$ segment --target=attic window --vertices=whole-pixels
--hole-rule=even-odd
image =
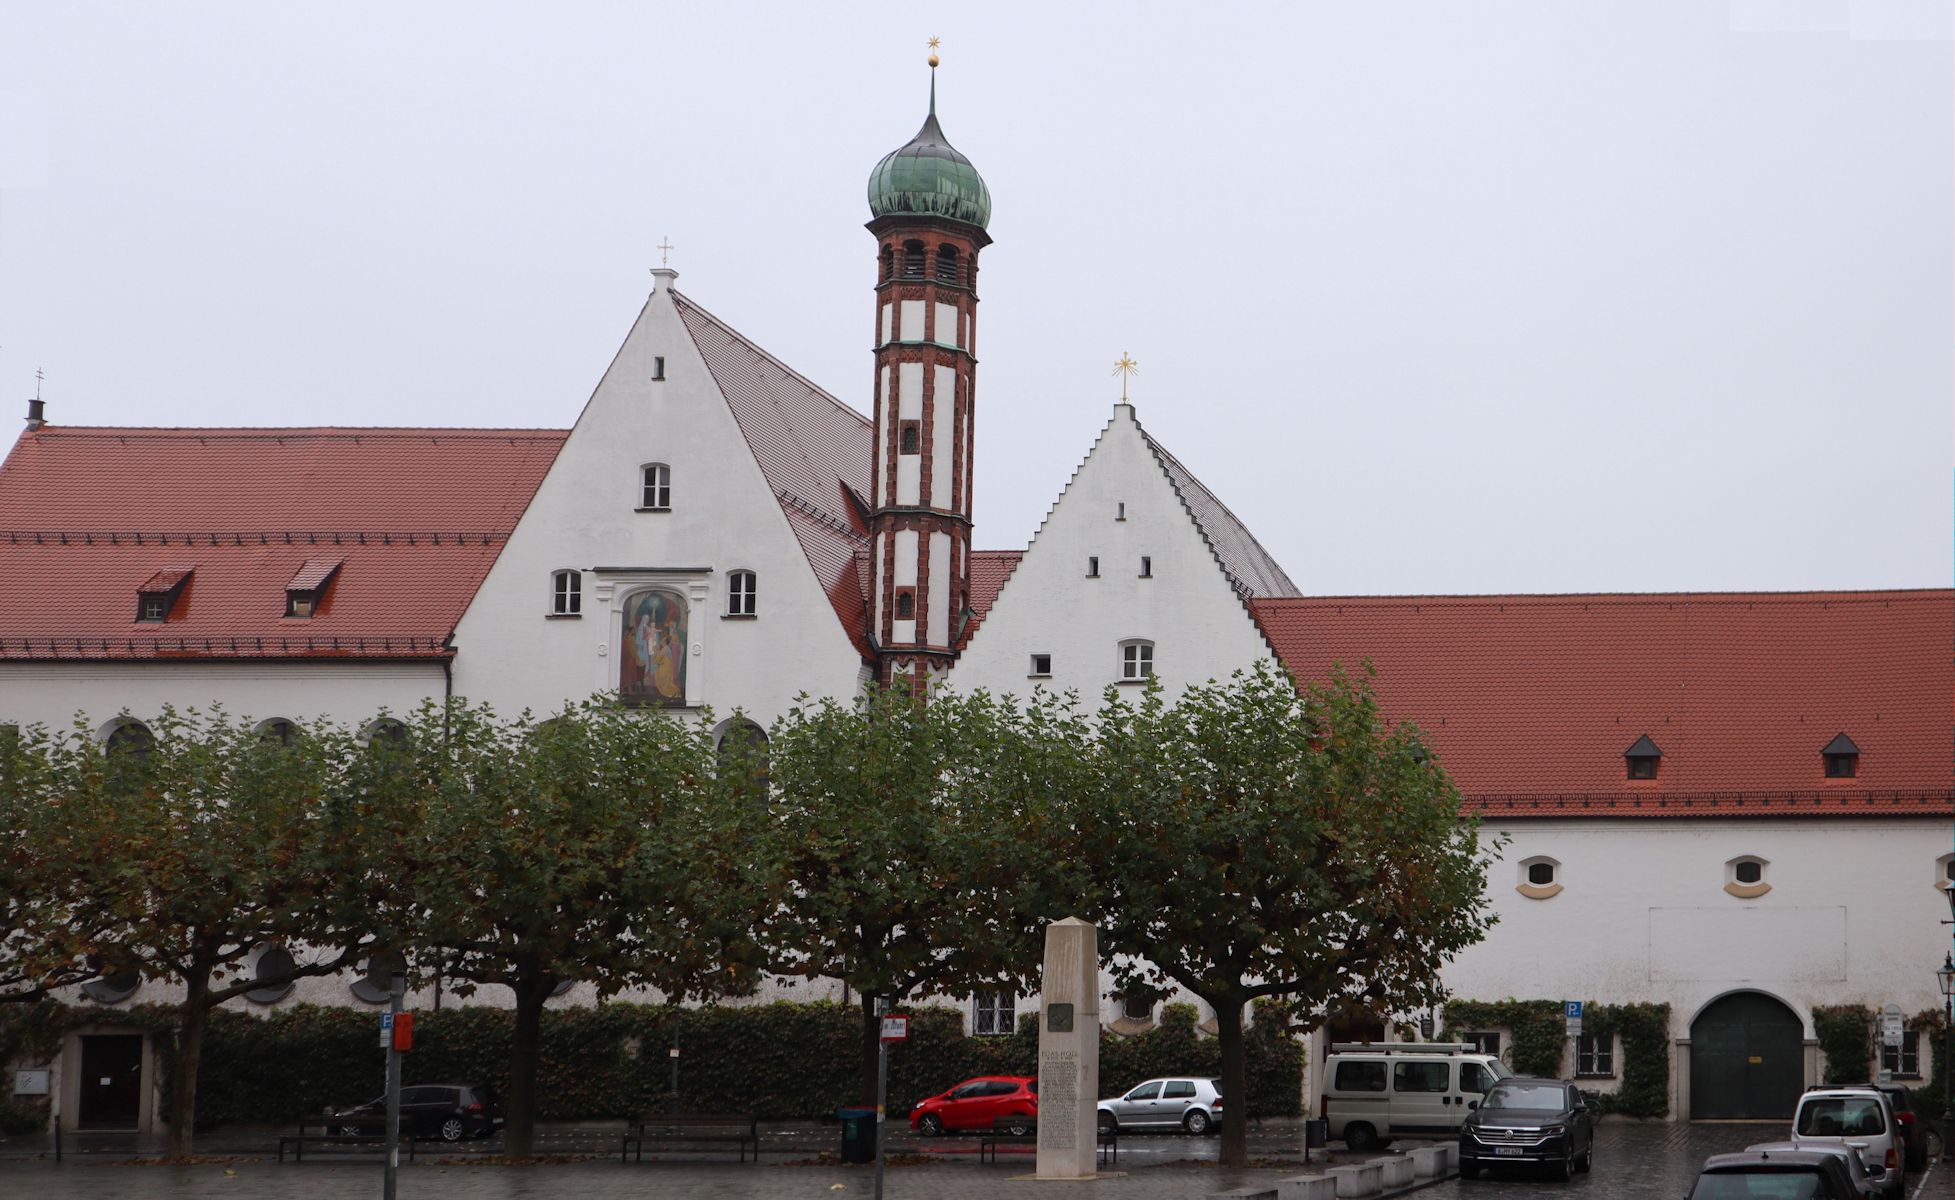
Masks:
[[[1139,576],[1143,578],[1152,577],[1152,561],[1150,556],[1142,556],[1140,562],[1140,567]]]
[[[166,568],[155,573],[138,588],[138,602],[137,621],[162,622],[168,620],[192,575],[193,568]]]
[[[1858,747],[1843,731],[1822,749],[1825,777],[1829,779],[1849,779],[1857,776]]]
[[[1030,677],[1049,677],[1052,672],[1052,655],[1048,653],[1032,654],[1029,673]]]
[[[310,618],[318,612],[328,590],[343,562],[341,558],[316,558],[307,561],[287,584],[287,607],[284,615],[289,618]]]
[[[1116,512],[1116,521],[1120,521],[1124,522],[1126,519],[1125,506],[1125,502],[1118,502]]]
[[[1099,560],[1097,556],[1089,556],[1088,561],[1088,568],[1086,574],[1088,578],[1097,578],[1099,575]]]
[[[1624,753],[1627,778],[1631,780],[1653,780],[1657,778],[1658,765],[1663,753],[1647,735],[1642,735]]]
[[[659,382],[665,381],[665,360],[663,356],[654,356],[653,362],[654,367],[650,381]]]

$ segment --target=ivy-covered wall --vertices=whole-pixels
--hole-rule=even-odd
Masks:
[[[1591,1034],[1616,1036],[1619,1041],[1616,1066],[1620,1084],[1614,1092],[1594,1092],[1604,1111],[1644,1118],[1666,1117],[1669,1112],[1670,1050],[1668,1031],[1671,1010],[1667,1004],[1604,1005],[1591,1002],[1584,1005],[1584,1029]],[[1503,1030],[1507,1035],[1502,1057],[1518,1074],[1561,1077],[1568,1034],[1562,1005],[1559,1001],[1510,999],[1496,1002],[1452,1000],[1443,1007],[1448,1031]]]
[[[752,1111],[769,1118],[807,1118],[856,1102],[859,1010],[830,1003],[778,1003],[761,1006],[685,1009],[624,1003],[546,1011],[542,1029],[541,1118],[593,1120],[661,1110],[671,1102],[671,1046],[676,1018],[679,1049],[679,1104],[686,1111]],[[300,1005],[263,1015],[220,1009],[206,1034],[199,1087],[198,1124],[284,1122],[379,1095],[384,1066],[374,1011]],[[942,1007],[912,1009],[911,1034],[890,1055],[890,1105],[895,1114],[973,1074],[1036,1074],[1036,1022],[1028,1013],[1010,1038],[966,1038],[960,1013]],[[474,1006],[416,1013],[415,1048],[406,1061],[407,1081],[488,1081],[505,1090],[513,1014],[508,1010]],[[1220,1073],[1219,1042],[1196,1031],[1193,1007],[1167,1005],[1160,1027],[1125,1039],[1104,1034],[1100,1051],[1104,1094],[1111,1095],[1153,1075]],[[1248,1030],[1248,1116],[1299,1116],[1303,1046],[1269,1021]],[[0,1015],[0,1061],[50,1054],[72,1023],[102,1021],[102,1009],[43,1004]],[[168,1010],[118,1009],[117,1022],[164,1026]]]

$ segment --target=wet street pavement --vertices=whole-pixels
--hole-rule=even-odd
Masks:
[[[418,1162],[402,1165],[400,1200],[539,1197],[753,1200],[869,1197],[874,1186],[870,1167],[818,1164],[811,1159],[840,1140],[832,1125],[767,1130],[761,1164],[741,1165],[707,1153],[624,1166],[602,1148],[599,1129],[584,1132],[587,1161],[516,1167],[460,1164],[484,1160],[479,1151],[449,1157],[441,1147],[424,1145]],[[1134,1137],[1122,1140],[1116,1177],[1081,1183],[1032,1182],[1030,1147],[1014,1147],[996,1164],[977,1164],[973,1139],[916,1139],[902,1131],[891,1137],[891,1152],[924,1160],[888,1167],[884,1191],[889,1200],[1010,1200],[1061,1197],[1083,1200],[1196,1200],[1227,1188],[1260,1185],[1303,1172],[1300,1123],[1268,1122],[1251,1130],[1250,1151],[1255,1159],[1288,1161],[1235,1172],[1215,1166],[1218,1139],[1181,1136]],[[204,1148],[211,1155],[236,1155],[237,1161],[185,1167],[130,1165],[128,1153],[107,1151],[53,1160],[0,1157],[0,1197],[10,1200],[107,1200],[120,1197],[168,1200],[234,1195],[243,1200],[334,1200],[380,1196],[381,1174],[378,1157],[315,1152],[302,1164],[275,1162],[276,1129],[214,1134]],[[1493,1173],[1477,1181],[1445,1179],[1416,1191],[1421,1200],[1681,1200],[1704,1157],[1781,1136],[1781,1125],[1644,1123],[1615,1119],[1600,1124],[1594,1172],[1564,1184],[1521,1172]],[[1955,1172],[1941,1165],[1908,1181],[1908,1200],[1955,1200]],[[561,1131],[557,1148],[569,1150],[577,1131]]]

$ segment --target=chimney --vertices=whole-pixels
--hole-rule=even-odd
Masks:
[[[38,397],[28,400],[28,411],[26,419],[26,428],[28,432],[34,432],[40,430],[44,425],[44,401]]]

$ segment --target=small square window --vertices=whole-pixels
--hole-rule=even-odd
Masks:
[[[1735,881],[1741,884],[1750,885],[1758,883],[1762,880],[1763,868],[1761,863],[1755,860],[1744,860],[1735,864],[1733,870]]]
[[[1498,1057],[1500,1052],[1501,1034],[1497,1031],[1478,1031],[1463,1033],[1458,1040],[1473,1045],[1477,1053]]]
[[[1615,1073],[1613,1062],[1613,1035],[1584,1033],[1577,1037],[1576,1074],[1584,1076],[1599,1076],[1612,1077]]]
[[[147,595],[142,598],[142,610],[140,619],[146,621],[162,621],[166,619],[169,606],[165,597],[158,595]]]
[[[1531,863],[1528,868],[1528,881],[1531,885],[1544,887],[1553,884],[1555,880],[1556,872],[1554,864],[1544,861]]]
[[[290,591],[288,595],[288,604],[285,616],[292,618],[310,618],[314,612],[316,601],[316,593],[308,591]]]
[[[1857,755],[1841,754],[1830,754],[1825,756],[1825,774],[1827,778],[1855,778],[1857,771]]]
[[[1657,768],[1659,760],[1655,758],[1633,758],[1628,760],[1627,778],[1633,780],[1654,780],[1657,776]]]
[[[975,1036],[1006,1036],[1015,1032],[1015,997],[1006,992],[980,992],[974,997],[972,1030]]]
[[[1043,677],[1050,676],[1052,667],[1052,656],[1048,654],[1032,654],[1029,675],[1036,677]]]

